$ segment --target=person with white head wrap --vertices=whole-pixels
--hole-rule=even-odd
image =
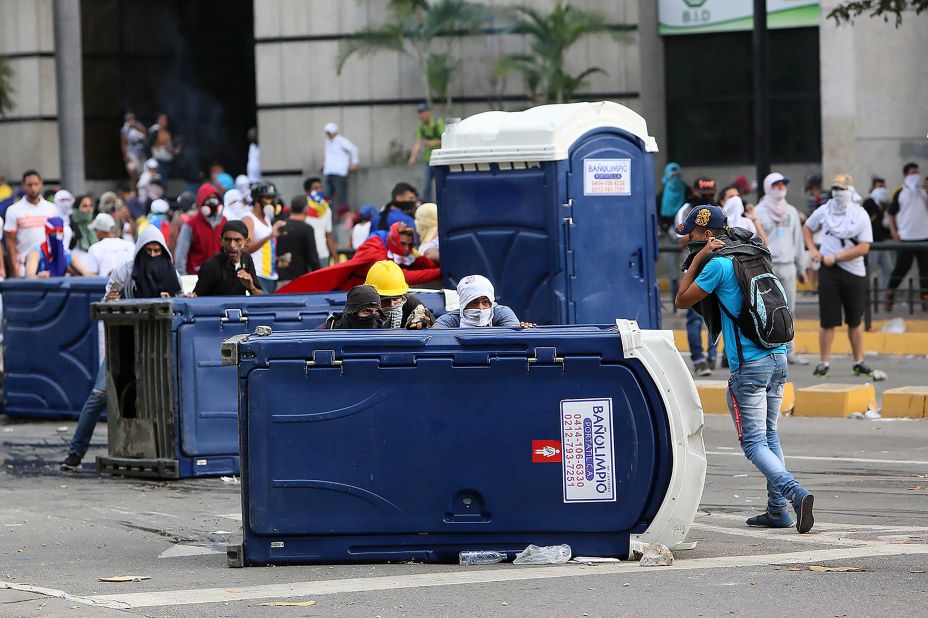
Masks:
[[[804,232],[806,246],[813,261],[821,264],[819,275],[820,355],[821,361],[814,371],[815,376],[825,377],[828,373],[831,350],[836,328],[846,323],[854,362],[853,369],[855,375],[871,375],[873,370],[864,362],[862,317],[867,299],[867,279],[864,259],[873,241],[871,221],[865,209],[854,201],[853,179],[845,174],[837,174],[832,182],[832,199],[812,213],[805,223]],[[816,247],[812,233],[822,230],[820,247]]]
[[[786,200],[787,187],[790,181],[780,173],[774,172],[766,176],[763,182],[764,195],[756,207],[757,220],[767,237],[766,243],[771,254],[774,271],[784,288],[789,309],[795,316],[797,291],[797,279],[803,278],[807,259],[802,230],[802,221],[798,210]],[[795,353],[794,341],[788,344],[788,361],[791,364],[805,365],[809,362]]]
[[[64,242],[66,248],[71,248],[73,233],[70,224],[71,213],[75,202],[75,198],[72,193],[65,189],[61,189],[54,194],[54,203],[58,210],[60,216],[64,222]]]
[[[457,291],[460,307],[458,312],[449,312],[438,318],[435,323],[434,328],[467,328],[496,326],[494,327],[533,326],[526,323],[521,323],[512,310],[495,302],[495,292],[492,283],[485,277],[481,275],[470,275],[461,279],[457,286]]]

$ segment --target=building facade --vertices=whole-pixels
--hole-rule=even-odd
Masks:
[[[245,129],[257,123],[264,173],[288,195],[298,192],[303,178],[321,171],[324,142],[323,126],[332,120],[361,150],[361,169],[352,182],[353,203],[381,202],[396,179],[418,182],[420,170],[403,163],[415,138],[416,106],[424,97],[415,61],[394,51],[350,58],[339,75],[335,68],[339,50],[351,33],[387,19],[386,0],[255,0],[142,3],[83,0],[82,8],[86,170],[94,188],[121,178],[118,133],[124,111],[135,111],[147,124],[158,111],[169,110],[196,153],[187,165],[189,177],[217,158],[233,175],[245,171]],[[872,174],[895,179],[906,160],[928,161],[928,48],[921,35],[928,25],[928,15],[907,14],[901,27],[864,17],[851,26],[837,26],[825,17],[836,1],[769,0],[772,165],[797,180],[811,171],[852,173],[862,188]],[[578,100],[615,100],[643,114],[659,143],[656,174],[669,159],[682,163],[688,179],[707,174],[725,182],[741,174],[754,178],[750,32],[744,30],[744,14],[727,19],[725,12],[750,0],[581,0],[571,5],[602,11],[606,22],[622,30],[619,39],[600,34],[581,40],[567,55],[570,72],[597,65],[605,71],[590,76]],[[53,25],[53,0],[0,0],[0,53],[13,68],[14,108],[0,119],[0,172],[15,180],[25,168],[38,168],[52,181],[60,174]],[[524,85],[514,74],[503,82],[493,79],[492,65],[501,53],[528,51],[525,38],[504,32],[498,19],[478,35],[450,37],[438,44],[459,58],[450,111],[436,101],[436,114],[464,117],[489,109],[523,109],[531,104]],[[523,3],[544,10],[554,6],[555,0],[491,0],[496,9]],[[783,19],[782,11],[802,8],[801,19]],[[169,44],[144,43],[160,34]]]

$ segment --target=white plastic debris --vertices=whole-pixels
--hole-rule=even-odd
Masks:
[[[223,483],[235,485],[239,485],[240,481],[238,477],[232,476],[226,477],[228,476],[222,476],[221,479]]]
[[[668,547],[658,542],[652,542],[645,548],[640,561],[640,566],[672,566],[674,558],[672,553]]]
[[[897,317],[898,318],[893,318],[887,321],[881,329],[881,332],[885,333],[900,334],[906,332],[906,327],[904,319]]]
[[[874,369],[871,374],[872,380],[875,382],[887,380],[887,376],[886,372],[878,369]]]
[[[524,550],[517,554],[513,562],[515,564],[541,565],[546,564],[562,564],[566,563],[571,559],[572,551],[568,544],[541,547],[531,544]]]

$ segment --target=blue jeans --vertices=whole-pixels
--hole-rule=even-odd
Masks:
[[[347,194],[348,180],[347,176],[343,176],[331,174],[325,176],[326,192],[333,208],[343,204],[348,204]]]
[[[759,359],[745,362],[729,378],[729,392],[727,396],[729,409],[737,427],[739,422],[732,401],[732,392],[740,408],[740,422],[741,444],[744,454],[764,475],[767,481],[768,509],[771,513],[783,512],[796,489],[800,487],[799,483],[786,469],[777,429],[777,422],[787,375],[787,363],[785,354],[771,354]]]
[[[687,311],[687,319],[686,324],[688,344],[690,352],[691,359],[694,364],[700,362],[705,361],[706,357],[703,352],[701,336],[701,332],[703,325],[703,318],[694,310],[690,307]],[[716,343],[709,341],[707,353],[710,360],[715,359],[717,355],[717,347]]]
[[[434,171],[426,160],[423,167],[423,181],[422,202],[432,202],[432,186],[434,178]]]
[[[104,360],[99,367],[95,384],[81,410],[77,426],[69,446],[69,454],[75,454],[83,459],[89,447],[94,429],[102,413],[106,408],[106,372]]]

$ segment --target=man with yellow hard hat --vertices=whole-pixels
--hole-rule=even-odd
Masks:
[[[387,318],[383,328],[398,328],[421,329],[431,327],[435,319],[433,315],[417,297],[408,294],[409,287],[402,270],[393,260],[382,260],[373,264],[367,274],[365,284],[374,287],[381,298],[382,309]]]

